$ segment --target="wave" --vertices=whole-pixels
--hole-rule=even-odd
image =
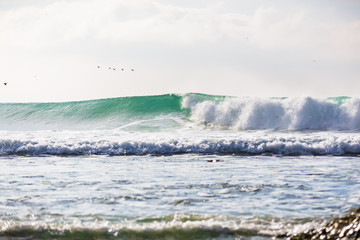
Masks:
[[[143,120],[154,119],[160,116],[167,116],[179,114],[183,115],[184,110],[181,107],[181,96],[170,94],[165,95],[132,97],[125,97],[84,101],[53,103],[6,103],[0,104],[0,122],[3,130],[9,130],[58,129],[77,129],[82,128],[86,129],[101,128],[111,128],[123,126],[133,122],[137,122]]]
[[[218,128],[236,130],[319,130],[323,131],[332,130],[341,130],[360,131],[360,98],[343,97],[319,99],[309,97],[295,98],[270,98],[218,96],[195,93],[183,94],[170,94],[151,96],[125,97],[74,102],[52,103],[0,103],[0,130],[21,130],[92,129],[105,129],[124,128],[124,130],[154,130],[186,128],[197,126],[199,128]]]
[[[344,97],[323,99],[317,99],[309,97],[295,98],[256,98],[252,97],[242,98],[227,98],[220,102],[208,101],[197,101],[187,95],[183,103],[184,107],[191,109],[191,120],[201,122],[207,125],[218,126],[223,126],[240,130],[257,130],[262,129],[285,130],[351,130],[358,131],[360,128],[360,99]]]
[[[25,220],[12,219],[0,220],[0,237],[15,239],[56,239],[225,239],[232,239],[235,237],[244,237],[247,239],[259,239],[272,239],[278,236],[285,236],[290,233],[304,231],[313,227],[320,227],[324,221],[316,218],[298,219],[285,219],[273,217],[251,217],[236,218],[223,216],[176,214],[160,217],[136,219],[128,219],[118,222],[114,216],[111,220],[104,216],[77,216],[68,218],[61,215],[56,216],[50,215],[44,216],[38,216],[37,220]],[[41,219],[47,217],[46,221]]]
[[[290,156],[313,155],[354,156],[360,156],[360,136],[348,135],[334,135],[318,136],[298,135],[271,135],[264,134],[264,136],[250,134],[240,137],[226,137],[222,138],[193,136],[186,136],[172,138],[168,138],[155,135],[147,136],[137,136],[137,138],[124,138],[120,140],[105,138],[87,137],[81,136],[54,138],[43,136],[41,140],[22,140],[10,139],[0,140],[0,156],[19,155],[32,155],[36,156],[47,155],[146,155],[199,154],[252,155],[275,155]]]

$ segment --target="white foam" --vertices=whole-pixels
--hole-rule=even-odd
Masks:
[[[218,103],[211,101],[198,102],[191,96],[185,96],[183,103],[183,107],[191,109],[191,119],[196,122],[204,122],[208,124],[223,126],[240,130],[263,129],[312,130],[351,130],[360,131],[360,99],[356,98],[346,99],[341,106],[333,100],[325,99],[317,99],[309,97],[281,99],[267,98],[228,98],[223,101]]]
[[[93,154],[112,155],[119,155],[172,154],[192,153],[197,154],[263,154],[265,153],[287,155],[355,155],[360,154],[360,135],[355,133],[335,132],[310,132],[306,133],[298,132],[272,132],[266,131],[245,132],[241,133],[226,131],[197,131],[164,133],[164,132],[152,133],[126,132],[110,130],[108,132],[104,131],[59,131],[55,132],[51,131],[29,132],[24,133],[20,132],[8,132],[0,136],[7,136],[5,139],[0,137],[0,155],[42,155],[46,154],[53,155],[89,155]]]
[[[252,231],[262,235],[274,236],[289,233],[295,233],[321,226],[324,222],[320,220],[316,220],[310,221],[305,224],[300,220],[273,218],[248,217],[238,218],[219,216],[204,216],[196,220],[182,220],[192,216],[181,214],[175,214],[171,220],[155,221],[142,223],[135,220],[125,220],[117,222],[111,221],[104,219],[98,219],[94,220],[85,218],[71,217],[42,216],[39,218],[35,216],[30,219],[17,220],[13,219],[4,220],[0,218],[0,233],[12,229],[18,229],[31,228],[35,230],[42,230],[46,229],[61,232],[76,229],[106,230],[116,236],[118,232],[123,230],[144,231],[160,231],[174,229],[183,230],[194,229],[213,230],[226,233],[230,231],[235,232],[237,231],[244,232]]]

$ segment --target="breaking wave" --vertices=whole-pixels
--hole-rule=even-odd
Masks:
[[[220,102],[210,101],[198,101],[190,96],[184,98],[183,106],[191,110],[191,119],[195,121],[201,121],[207,124],[218,126],[224,126],[240,130],[257,130],[261,129],[284,130],[349,130],[358,131],[360,128],[360,99],[343,97],[323,99],[317,99],[309,97],[297,98],[256,98],[252,97],[246,98],[227,98]]]
[[[125,97],[73,102],[51,103],[0,103],[0,130],[44,130],[79,129],[83,130],[125,128],[131,126],[131,130],[156,130],[194,127],[194,124],[200,127],[215,128],[220,127],[224,129],[239,130],[318,130],[322,131],[333,130],[360,131],[360,98],[343,97],[319,99],[309,97],[289,98],[267,98],[247,97],[239,98],[191,93],[183,95],[171,94],[151,96]]]
[[[109,137],[97,138],[89,136],[85,137],[66,137],[64,132],[64,136],[55,138],[48,137],[37,138],[37,140],[24,140],[10,139],[0,140],[0,156],[13,155],[142,155],[153,154],[157,155],[178,154],[218,154],[259,155],[264,154],[289,156],[310,155],[332,155],[339,156],[360,154],[360,136],[346,135],[330,135],[322,136],[294,135],[288,135],[262,134],[265,136],[250,134],[237,137],[231,136],[227,137],[197,136],[184,135],[172,138],[155,135],[147,136],[140,135],[135,138],[129,138],[109,139]]]
[[[345,97],[318,99],[309,97],[299,98],[263,98],[249,97],[239,98],[191,93],[183,95],[170,94],[154,96],[127,97],[74,102],[52,103],[0,103],[0,155],[89,155],[93,154],[104,155],[188,154],[241,154],[320,155],[360,155],[360,99]]]

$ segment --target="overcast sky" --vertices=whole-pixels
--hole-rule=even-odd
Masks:
[[[250,0],[72,0],[0,0],[0,102],[57,101],[65,101],[140,95],[195,92],[223,95],[272,97],[299,96],[330,97],[335,96],[360,96],[360,0]],[[108,66],[117,70],[108,70]],[[3,82],[9,83],[4,87]]]

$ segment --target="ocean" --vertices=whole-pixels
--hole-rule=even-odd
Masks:
[[[300,232],[319,227],[334,217],[344,215],[352,209],[360,207],[360,98],[344,97],[315,98],[311,97],[281,98],[237,97],[188,93],[114,98],[69,102],[43,103],[0,103],[0,239],[243,239],[256,240],[281,239],[287,234]]]

